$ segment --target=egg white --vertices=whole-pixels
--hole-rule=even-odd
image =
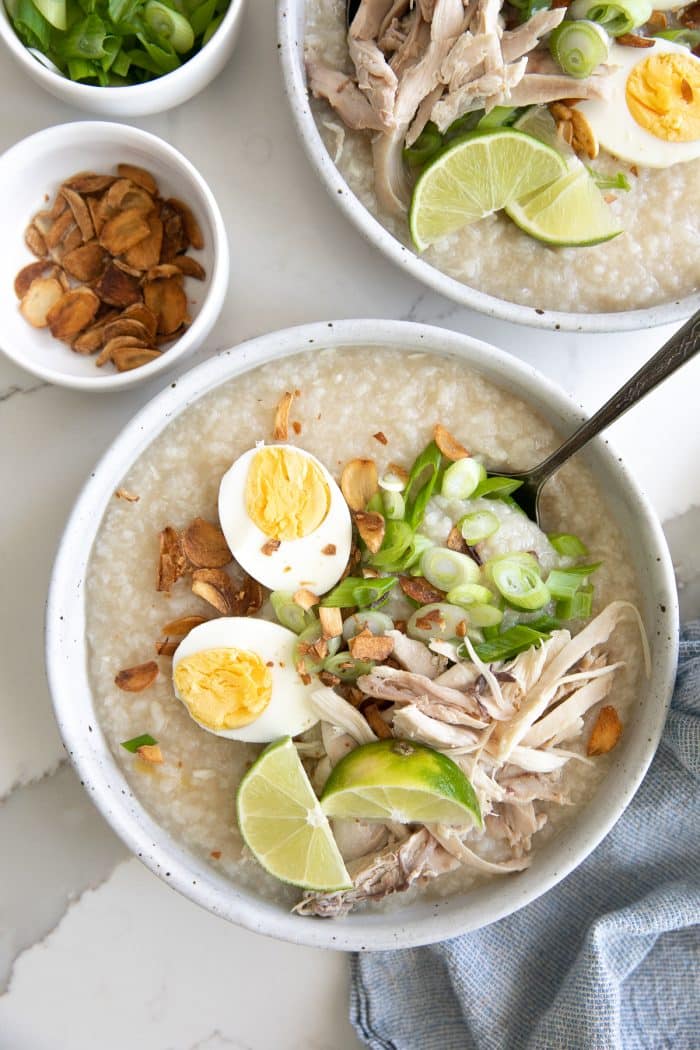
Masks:
[[[241,617],[223,617],[208,621],[192,629],[179,645],[173,656],[173,673],[181,660],[198,652],[219,648],[236,648],[256,653],[264,663],[271,662],[272,694],[269,704],[259,717],[246,726],[232,729],[214,730],[193,718],[202,728],[219,736],[247,742],[268,742],[287,735],[294,736],[308,729],[318,722],[319,718],[312,708],[309,697],[318,684],[314,679],[310,685],[304,684],[295,668],[292,648],[298,638],[293,632],[278,624],[260,619]],[[183,699],[173,687],[178,700]]]
[[[246,485],[251,461],[259,449],[252,448],[237,459],[222,479],[219,491],[218,510],[221,527],[233,556],[246,572],[268,589],[294,591],[303,587],[318,595],[326,593],[338,582],[347,564],[352,542],[352,527],[349,509],[337,484],[321,462],[303,449],[281,445],[312,460],[321,471],[330,493],[330,506],[327,514],[316,530],[304,537],[292,540],[282,540],[278,549],[269,554],[262,553],[262,548],[270,539],[249,517],[246,506]],[[323,549],[332,544],[335,548],[335,554],[322,554]]]
[[[637,123],[630,112],[626,100],[626,84],[632,69],[655,52],[680,52],[699,63],[687,48],[659,38],[651,48],[635,48],[612,44],[608,64],[617,69],[606,78],[608,98],[582,101],[576,107],[587,119],[601,147],[617,157],[628,162],[652,168],[663,168],[700,157],[700,140],[688,142],[669,142],[656,137]]]

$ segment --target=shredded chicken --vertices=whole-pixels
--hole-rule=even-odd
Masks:
[[[393,215],[404,215],[410,195],[410,184],[401,152],[415,143],[430,119],[442,133],[460,117],[475,110],[490,111],[495,105],[518,106],[546,103],[564,98],[603,98],[609,67],[602,65],[590,77],[578,79],[564,74],[552,59],[543,40],[564,19],[565,7],[537,11],[523,24],[504,32],[500,0],[362,0],[348,31],[348,52],[355,71],[353,77],[330,69],[315,56],[307,56],[309,87],[314,96],[325,98],[351,129],[379,132],[372,141],[376,196],[380,206]]]
[[[479,745],[479,736],[472,730],[444,722],[424,714],[416,705],[409,705],[394,712],[392,725],[396,736],[418,741],[439,749],[450,749],[454,747],[473,750]]]
[[[459,690],[444,686],[422,675],[386,666],[377,666],[370,674],[358,677],[358,687],[368,696],[396,702],[412,703],[418,698],[425,698],[457,706],[472,714],[476,719],[481,719],[481,711],[475,697]]]
[[[353,881],[353,889],[329,894],[317,894],[307,893],[294,910],[300,914],[326,918],[346,915],[355,905],[368,901],[376,901],[390,894],[408,889],[415,882],[434,878],[458,867],[461,861],[442,846],[427,828],[421,828],[400,843],[389,846],[378,854],[373,853],[347,865]]]
[[[436,679],[445,668],[447,663],[447,658],[431,652],[423,642],[411,638],[398,630],[390,630],[385,633],[394,640],[392,655],[404,670],[418,674],[430,679]]]

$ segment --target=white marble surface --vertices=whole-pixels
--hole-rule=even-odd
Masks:
[[[43,607],[52,559],[64,520],[91,465],[129,418],[163,382],[111,397],[92,397],[43,385],[2,359],[0,365],[0,544],[3,586],[0,608],[0,1002],[0,1050],[270,1050],[348,1050],[359,1045],[347,1021],[347,969],[345,957],[276,943],[224,924],[175,894],[133,860],[90,804],[68,765],[53,720],[44,677],[42,650]],[[238,49],[230,66],[204,94],[171,113],[137,122],[175,144],[197,163],[218,197],[229,229],[233,275],[227,305],[211,339],[193,361],[253,334],[305,321],[348,316],[398,317],[430,322],[478,335],[524,358],[571,391],[586,408],[593,409],[671,333],[661,329],[624,336],[591,337],[520,330],[459,309],[400,274],[349,227],[315,179],[296,139],[280,84],[272,4],[250,0]],[[697,539],[700,517],[699,433],[697,415],[700,363],[696,360],[614,428],[613,439],[647,491],[666,526],[678,572],[685,615],[700,614],[700,568]],[[1,149],[41,127],[84,117],[50,98],[20,74],[0,52]]]

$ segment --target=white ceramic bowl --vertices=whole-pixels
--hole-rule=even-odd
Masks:
[[[76,504],[60,544],[51,583],[46,620],[46,652],[48,677],[58,724],[71,759],[94,802],[125,843],[152,870],[185,895],[215,913],[252,930],[294,942],[341,949],[383,949],[412,946],[451,937],[502,918],[545,892],[576,867],[605,836],[632,798],[658,744],[673,683],[677,650],[678,616],[673,570],[662,532],[650,506],[606,442],[599,438],[582,454],[607,496],[609,507],[624,531],[644,595],[642,612],[652,647],[652,677],[644,686],[620,745],[612,753],[610,770],[602,788],[570,824],[536,854],[531,868],[517,876],[494,880],[481,888],[440,901],[417,901],[401,908],[329,921],[303,919],[229,881],[158,826],[133,795],[100,730],[87,674],[84,582],[92,546],[103,515],[121,479],[160,432],[187,407],[214,388],[262,363],[324,346],[387,346],[457,357],[499,385],[521,396],[564,434],[580,422],[584,415],[560,389],[524,363],[468,336],[408,322],[349,320],[309,325],[260,337],[223,352],[187,373],[148,404],[122,432],[91,475]]]
[[[304,62],[305,12],[306,0],[278,0],[278,38],[285,88],[298,130],[311,163],[334,201],[368,241],[404,270],[434,290],[460,304],[505,321],[553,330],[596,332],[636,330],[684,320],[700,308],[700,292],[660,305],[644,309],[603,313],[582,313],[542,310],[517,304],[479,291],[444,273],[424,260],[387,230],[353,193],[329,154],[318,131],[309,103]]]
[[[4,251],[0,256],[0,348],[19,366],[52,383],[95,392],[106,392],[132,386],[167,370],[205,340],[219,316],[228,287],[229,254],[226,230],[218,205],[202,176],[178,150],[154,135],[126,125],[101,122],[80,122],[47,128],[21,141],[0,157],[0,228],[3,232]],[[151,170],[164,197],[176,196],[190,205],[201,227],[206,245],[201,252],[191,252],[202,264],[207,274],[204,282],[186,278],[185,283],[192,323],[183,336],[166,348],[160,358],[132,371],[117,374],[110,367],[96,368],[95,357],[80,355],[52,337],[48,329],[33,329],[20,314],[12,283],[19,269],[36,260],[24,243],[24,231],[32,216],[46,205],[45,194],[53,197],[63,179],[83,170],[111,173],[118,163],[131,163]]]
[[[16,34],[7,14],[4,3],[0,3],[0,36],[13,58],[33,80],[61,101],[88,112],[115,119],[141,116],[171,109],[183,103],[203,89],[221,72],[233,50],[239,33],[245,0],[230,0],[230,5],[219,28],[204,48],[175,71],[144,84],[121,87],[106,88],[74,82],[45,66],[30,53]]]

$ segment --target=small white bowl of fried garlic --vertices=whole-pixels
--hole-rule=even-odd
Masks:
[[[219,316],[227,290],[229,273],[228,243],[221,212],[203,177],[181,153],[154,135],[129,126],[100,122],[80,122],[47,128],[21,141],[0,157],[0,225],[4,234],[5,251],[0,259],[0,349],[19,366],[52,384],[100,392],[123,389],[162,373],[203,343]]]

